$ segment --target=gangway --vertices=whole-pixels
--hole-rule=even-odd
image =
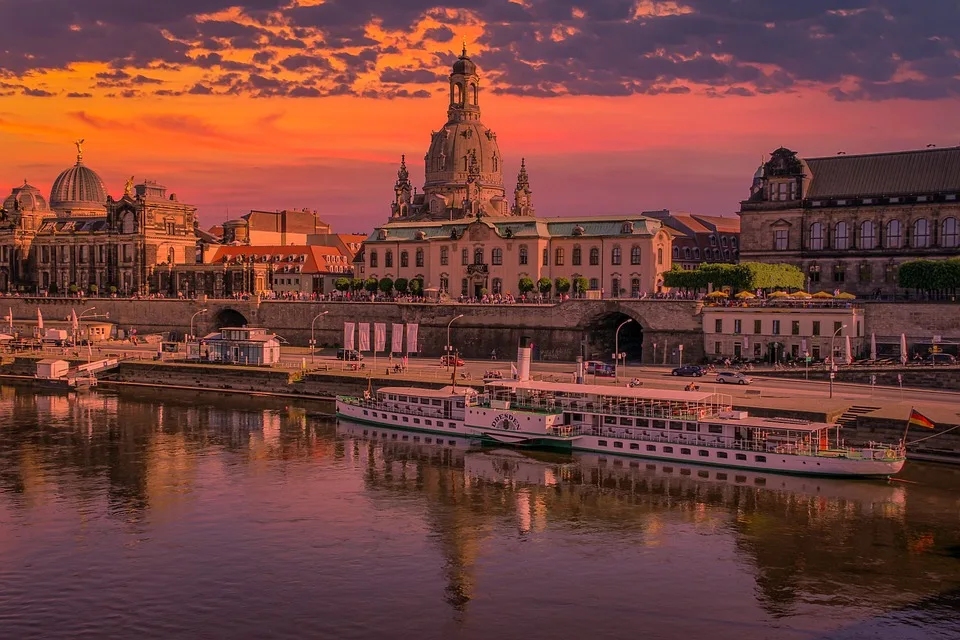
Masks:
[[[92,375],[99,372],[111,370],[117,368],[119,365],[119,358],[108,358],[77,366],[76,370],[78,373]]]

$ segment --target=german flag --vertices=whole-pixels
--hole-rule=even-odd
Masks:
[[[931,429],[935,428],[935,424],[931,420],[914,409],[912,409],[908,419],[908,426]]]

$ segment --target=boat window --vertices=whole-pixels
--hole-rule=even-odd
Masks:
[[[766,457],[764,456],[758,455],[756,456],[755,457],[755,461],[758,462],[766,462]]]
[[[458,408],[462,408],[464,407],[464,403],[463,401],[459,401],[456,403],[456,407]]]
[[[431,401],[431,404],[434,406],[441,406],[442,404],[441,400],[440,400],[435,399]]]
[[[407,435],[403,435],[400,439],[405,441],[409,439],[409,436]]]
[[[425,419],[424,422],[427,425],[432,426],[432,420],[429,419]]]
[[[639,444],[637,443],[630,443],[630,449],[633,450],[639,450]]]
[[[367,410],[363,410],[363,415],[368,415],[368,411]]]
[[[728,454],[725,452],[720,451],[722,452],[717,452],[717,457],[721,459],[726,459],[728,458]]]
[[[760,486],[765,486],[766,482],[766,478],[758,477],[754,479],[754,484]]]
[[[425,405],[429,405],[431,402],[429,398],[421,398],[420,403]]]
[[[614,444],[614,448],[623,448],[623,443],[618,441],[615,441]]]
[[[604,424],[609,424],[616,425],[618,419],[614,416],[604,416]]]
[[[653,420],[653,428],[658,429],[665,429],[666,427],[665,421],[661,420]]]
[[[686,476],[692,475],[691,474],[691,470],[689,469],[683,468],[680,470],[680,474]]]
[[[413,441],[418,442],[420,441],[420,437],[418,436],[414,436],[413,439]]]
[[[716,479],[719,480],[727,480],[729,476],[725,473],[717,473],[716,475]]]
[[[414,424],[421,424],[421,422],[419,418],[414,418],[413,421]]]
[[[391,417],[393,421],[397,421],[398,419],[399,418],[395,415],[392,415]]]
[[[646,450],[649,451],[655,452],[656,450],[656,446],[654,445],[646,445]]]
[[[409,422],[409,421],[408,417],[404,416],[402,420],[402,421],[406,423]]]
[[[572,414],[572,420],[577,421],[582,421],[583,419],[583,414],[579,414],[575,413],[576,414]]]
[[[666,446],[663,448],[663,452],[666,453],[673,453],[673,447]]]
[[[404,401],[404,402],[408,400],[407,396],[401,395],[399,396],[397,396],[397,400],[400,401]]]
[[[679,422],[671,422],[669,426],[670,430],[682,430],[683,428],[683,424]]]
[[[723,427],[720,425],[709,425],[708,428],[708,432],[712,434],[722,434],[723,432]]]
[[[673,473],[673,468],[669,466],[665,466],[664,468],[663,466],[663,472],[666,473]]]
[[[735,482],[739,483],[743,483],[747,480],[746,476],[738,475],[736,476],[735,477]]]
[[[709,455],[709,451],[707,450],[698,450],[698,455],[702,457],[708,457]]]
[[[425,443],[427,444],[431,444],[432,442],[432,438],[428,437],[427,436],[424,440]]]
[[[607,441],[605,440],[598,440],[598,446],[607,446]]]
[[[691,450],[687,448],[682,448],[681,450],[681,454],[685,455],[689,455],[691,454]]]
[[[632,426],[633,422],[632,418],[627,418],[621,417],[619,422],[621,426]]]
[[[747,460],[747,456],[744,454],[735,454],[736,461],[737,460],[743,461]]]
[[[689,431],[696,432],[697,430],[698,425],[695,423],[686,423],[686,431]]]

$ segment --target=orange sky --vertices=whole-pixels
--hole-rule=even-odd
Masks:
[[[7,151],[0,159],[0,177],[10,189],[25,179],[47,193],[58,172],[74,163],[73,139],[84,138],[84,162],[102,175],[109,193],[118,196],[127,177],[155,179],[198,208],[205,226],[256,208],[313,208],[342,232],[365,232],[387,218],[399,155],[407,154],[414,185],[423,184],[422,160],[432,131],[444,125],[447,97],[444,80],[398,87],[431,92],[429,98],[362,97],[363,88],[380,91],[386,86],[377,79],[387,69],[424,69],[446,73],[433,54],[451,57],[460,50],[459,40],[411,45],[442,22],[423,18],[409,33],[397,34],[371,23],[365,29],[381,48],[394,47],[354,81],[355,95],[295,98],[287,96],[192,95],[184,91],[196,83],[213,82],[217,74],[191,65],[74,63],[68,69],[34,69],[17,75],[25,89],[6,91],[0,98],[0,142]],[[733,216],[761,157],[782,144],[808,156],[955,145],[960,139],[955,126],[957,99],[836,100],[825,85],[802,81],[781,92],[743,96],[710,97],[718,87],[684,82],[693,90],[686,94],[578,95],[531,97],[493,94],[489,86],[506,87],[503,71],[484,72],[482,59],[500,52],[484,46],[484,27],[468,19],[457,28],[480,55],[481,75],[488,89],[480,95],[484,123],[496,131],[505,162],[505,184],[511,192],[521,157],[526,157],[537,211],[540,216],[603,214],[667,208]],[[129,79],[141,74],[142,85],[96,79],[121,68]],[[253,50],[223,52],[238,64],[253,57]],[[213,18],[250,22],[230,10]],[[642,7],[675,7],[675,3],[640,2]],[[176,95],[157,95],[158,86]],[[119,97],[124,86],[133,97]],[[278,48],[285,55],[301,50]],[[46,97],[26,95],[29,89]]]

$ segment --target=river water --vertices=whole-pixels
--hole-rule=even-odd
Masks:
[[[162,391],[42,395],[24,388],[0,386],[0,638],[522,638],[896,639],[960,638],[960,469],[910,462],[897,482],[797,478],[602,456],[560,457],[472,447],[467,441],[340,423],[323,415],[323,407],[247,396],[175,395]]]

